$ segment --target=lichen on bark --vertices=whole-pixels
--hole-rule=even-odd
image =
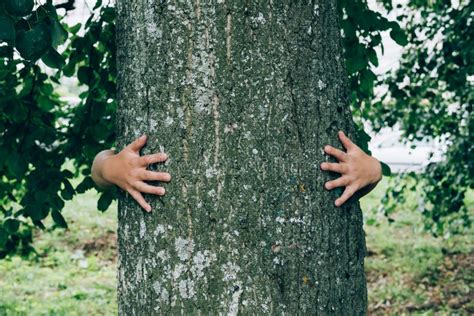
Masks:
[[[336,175],[320,172],[319,163],[329,159],[321,149],[327,143],[338,147],[337,130],[343,130],[353,137],[353,127],[348,101],[347,76],[344,69],[335,1],[203,1],[188,1],[117,0],[118,96],[117,141],[119,149],[141,134],[149,134],[149,141],[142,154],[165,150],[171,158],[168,164],[150,167],[170,172],[173,178],[164,197],[146,196],[153,206],[153,214],[144,213],[129,195],[122,194],[119,201],[119,252],[118,291],[119,313],[125,315],[184,314],[365,314],[367,298],[364,268],[365,243],[361,211],[356,200],[338,208],[333,205],[338,192],[327,192],[322,184]]]

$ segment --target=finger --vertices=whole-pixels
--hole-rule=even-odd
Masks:
[[[347,154],[340,150],[333,147],[329,145],[326,145],[324,148],[325,152],[328,154],[333,156],[340,161],[346,161],[346,156]]]
[[[143,209],[148,212],[151,212],[151,206],[146,202],[141,193],[135,190],[131,189],[128,191],[132,197],[136,200]]]
[[[330,190],[337,187],[345,186],[349,183],[349,179],[346,177],[338,177],[340,178],[326,182],[325,185],[326,189]]]
[[[136,139],[131,143],[127,146],[128,148],[134,152],[138,153],[143,146],[144,146],[147,140],[147,136],[146,135],[142,135],[142,136]]]
[[[350,150],[358,146],[356,145],[347,137],[343,131],[339,131],[338,135],[343,145],[346,150]]]
[[[348,200],[356,191],[356,190],[355,186],[346,186],[346,187],[342,195],[337,199],[336,198],[335,204],[336,206],[340,206]]]
[[[339,163],[331,163],[323,162],[321,165],[321,169],[323,170],[336,172],[342,174],[346,172],[346,168],[343,164]]]
[[[151,194],[159,195],[161,196],[165,194],[165,189],[162,187],[154,186],[147,184],[142,181],[138,181],[134,183],[134,188],[141,192]]]
[[[139,164],[142,166],[147,166],[154,163],[166,161],[167,157],[168,158],[166,154],[164,153],[158,153],[156,154],[146,155],[139,158]]]
[[[171,180],[171,176],[169,173],[163,172],[157,172],[146,170],[142,170],[142,172],[140,172],[140,177],[142,180],[159,181],[168,182]]]

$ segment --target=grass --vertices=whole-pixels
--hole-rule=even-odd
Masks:
[[[376,225],[365,225],[368,254],[366,261],[366,270],[368,282],[369,300],[369,310],[371,314],[382,315],[391,314],[395,315],[406,314],[439,315],[470,315],[474,313],[474,294],[472,290],[474,283],[474,254],[473,250],[474,238],[472,229],[462,236],[454,236],[448,239],[435,238],[421,229],[421,214],[404,210],[402,205],[394,215],[395,220],[392,224],[383,218],[377,218]],[[387,185],[386,181],[378,186],[373,192],[360,202],[366,218],[374,216],[374,209],[379,203],[380,199]],[[470,210],[474,210],[474,198],[472,190],[467,199]]]
[[[112,205],[107,212],[101,213],[96,210],[97,197],[93,190],[84,194],[67,203],[64,212],[70,227],[68,231],[56,230],[38,234],[35,238],[35,247],[41,256],[33,260],[25,260],[18,257],[0,261],[0,315],[117,315],[116,290],[116,204]],[[379,217],[374,211],[388,183],[384,180],[372,193],[360,200],[366,218],[377,218],[376,225],[365,225],[368,254],[366,266],[369,294],[369,313],[375,315],[393,315],[408,314],[431,315],[468,315],[474,313],[473,293],[474,277],[474,255],[472,251],[473,239],[472,230],[463,236],[456,236],[446,240],[435,238],[419,229],[420,215],[404,210],[403,206],[394,214],[395,222],[389,224],[386,219]],[[468,200],[473,210],[474,200],[472,191]]]
[[[116,221],[116,204],[112,205],[107,212],[101,213],[96,210],[97,197],[93,190],[88,192],[67,203],[64,212],[70,227],[68,231],[59,229],[35,235],[35,247],[41,256],[34,260],[25,260],[17,257],[7,260],[0,261],[0,315],[112,315],[117,314],[116,292],[116,265],[115,261],[116,251],[115,241]]]

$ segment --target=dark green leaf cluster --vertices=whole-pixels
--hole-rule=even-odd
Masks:
[[[391,38],[400,45],[405,46],[407,43],[407,36],[396,21],[391,21],[377,12],[370,10],[365,0],[339,0],[339,6],[343,36],[344,54],[346,62],[346,67],[349,75],[351,96],[351,102],[354,115],[358,126],[357,131],[357,143],[361,148],[370,153],[367,145],[370,140],[370,136],[364,132],[361,119],[366,117],[370,110],[370,106],[374,93],[374,85],[377,81],[377,77],[371,69],[379,65],[376,49],[379,48],[383,51],[382,37],[380,32],[389,31]],[[384,175],[390,175],[390,169],[384,164]]]
[[[472,107],[474,103],[474,25],[473,17],[474,5],[471,1],[461,1],[457,7],[450,1],[410,1],[402,16],[408,31],[408,45],[403,54],[399,69],[385,78],[384,82],[388,87],[387,92],[374,102],[369,112],[363,114],[377,130],[387,126],[398,126],[403,130],[405,139],[414,141],[429,138],[438,138],[446,144],[446,154],[441,162],[430,165],[424,173],[402,175],[415,179],[412,185],[423,184],[419,209],[427,219],[424,226],[438,236],[444,233],[462,232],[465,227],[470,227],[471,221],[465,201],[466,191],[474,185],[473,149],[474,139],[473,135],[474,127],[472,116]],[[387,208],[403,201],[404,193],[413,187],[409,187],[399,192],[392,190],[388,192],[385,200]]]
[[[63,23],[51,1],[35,6],[33,0],[5,0],[0,3],[0,131],[1,135],[0,154],[0,211],[3,216],[0,220],[0,259],[15,251],[25,255],[33,250],[31,246],[33,226],[45,229],[43,221],[49,214],[57,227],[67,228],[67,223],[61,213],[66,201],[92,187],[90,175],[90,165],[97,152],[114,144],[115,82],[115,42],[114,9],[103,7],[98,15],[93,15],[84,25],[84,36],[78,34],[81,24],[71,27]],[[87,90],[80,95],[80,104],[69,104],[60,100],[56,90],[63,76],[77,76]],[[99,202],[99,209],[106,210],[116,193],[113,189],[103,193]],[[69,181],[79,176],[80,171],[85,178],[76,188]],[[72,160],[76,169],[75,173],[63,168],[67,160]],[[67,44],[62,54],[57,51],[60,44]],[[48,67],[39,67],[39,59]],[[50,72],[47,68],[57,69]]]

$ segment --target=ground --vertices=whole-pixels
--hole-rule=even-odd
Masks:
[[[96,211],[97,195],[91,190],[67,203],[64,214],[69,223],[70,229],[66,231],[58,229],[46,232],[37,233],[35,245],[39,255],[36,259],[25,260],[17,257],[7,260],[0,261],[0,315],[113,315],[117,313],[116,298],[116,204],[112,205],[106,213]],[[366,265],[369,293],[369,312],[373,315],[421,314],[426,315],[474,315],[474,272],[473,229],[463,236],[457,236],[447,239],[435,238],[419,229],[420,215],[406,210],[406,206],[401,206],[394,215],[395,221],[390,224],[382,217],[378,217],[375,212],[388,181],[384,180],[375,191],[361,200],[366,223],[371,223],[375,217],[377,224],[365,225],[368,253]],[[474,208],[474,195],[471,191],[468,200],[472,211]]]

